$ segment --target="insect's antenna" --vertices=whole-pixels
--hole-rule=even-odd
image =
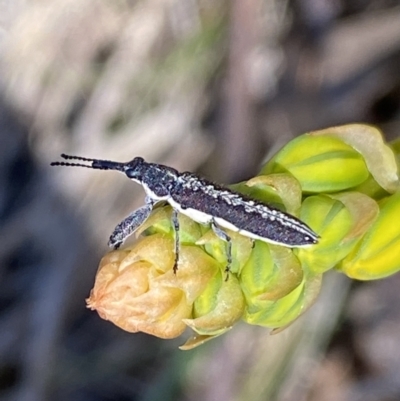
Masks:
[[[113,162],[114,161],[95,159],[82,157],[63,154],[61,154],[61,157],[67,160],[76,160],[90,163],[88,164],[78,163],[64,162],[53,162],[49,164],[52,166],[56,166],[79,167],[83,167],[92,169],[109,170],[117,170],[125,173],[124,165],[125,167],[125,163]]]
[[[53,166],[64,166],[71,167],[69,166],[76,167],[84,167],[92,169],[94,168],[90,165],[88,165],[77,163],[59,162],[51,162],[50,165]]]
[[[68,155],[63,153],[63,154],[59,155],[64,159],[69,160],[77,160],[91,162],[98,161],[100,160],[88,158],[77,156]]]

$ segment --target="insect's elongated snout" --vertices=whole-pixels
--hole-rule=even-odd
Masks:
[[[123,163],[106,160],[94,159],[76,156],[67,155],[62,153],[60,156],[66,160],[76,160],[91,163],[89,164],[78,163],[64,162],[52,162],[50,166],[58,166],[79,167],[83,167],[92,169],[109,170],[116,170],[122,172],[126,172],[126,163]]]

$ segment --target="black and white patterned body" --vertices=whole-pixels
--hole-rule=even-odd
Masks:
[[[72,166],[78,166],[106,170],[115,170],[125,173],[127,177],[142,185],[146,193],[146,205],[133,212],[117,226],[110,238],[109,245],[117,248],[148,218],[155,204],[161,202],[166,202],[170,204],[174,211],[172,219],[175,230],[175,240],[176,262],[174,268],[176,272],[179,255],[179,224],[177,212],[184,214],[200,224],[210,224],[216,235],[228,243],[227,256],[228,263],[227,270],[229,270],[231,259],[231,239],[224,229],[235,231],[250,238],[289,247],[300,247],[312,245],[318,242],[318,235],[302,221],[290,215],[261,202],[213,183],[192,173],[180,173],[174,169],[163,165],[145,162],[142,158],[137,157],[130,162],[124,163],[62,155],[66,160],[77,160],[90,162],[90,165],[65,162],[56,162],[51,165]]]
[[[214,222],[221,227],[234,231],[251,238],[290,247],[297,247],[315,244],[318,237],[306,224],[288,214],[271,207],[259,201],[255,200],[199,177],[191,173],[184,173],[179,175],[178,179],[167,201],[175,208],[199,223],[206,224]]]

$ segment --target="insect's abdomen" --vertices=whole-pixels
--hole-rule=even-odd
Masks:
[[[284,215],[280,211],[281,217],[275,217],[273,221],[271,218],[265,217],[256,212],[247,212],[245,218],[241,221],[241,225],[239,232],[252,238],[291,247],[295,247],[311,245],[316,243],[316,236],[303,222],[295,221],[292,216]],[[303,229],[307,227],[309,232]],[[302,231],[298,230],[302,227]],[[224,223],[218,222],[222,225]]]
[[[294,217],[254,200],[246,198],[236,193],[202,180],[196,183],[193,178],[191,182],[185,185],[177,186],[175,191],[171,195],[175,204],[180,206],[181,211],[200,223],[204,223],[204,215],[207,215],[222,227],[236,231],[248,237],[291,247],[297,247],[315,244],[318,237],[307,225]],[[185,209],[201,212],[202,219],[196,219],[196,214],[185,213]]]

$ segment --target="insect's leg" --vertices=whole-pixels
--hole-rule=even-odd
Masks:
[[[218,226],[214,220],[210,223],[214,233],[221,239],[227,243],[227,265],[225,269],[225,271],[227,274],[225,281],[229,280],[228,279],[231,266],[232,262],[232,243],[231,238],[222,228]]]
[[[146,198],[146,204],[133,212],[117,225],[110,237],[108,244],[111,248],[118,249],[128,237],[132,234],[146,221],[150,214],[153,208],[154,201],[149,198]]]
[[[172,209],[172,221],[174,228],[174,241],[175,255],[175,259],[173,269],[175,275],[177,271],[178,270],[179,254],[180,243],[179,232],[180,227],[179,226],[178,212],[174,209]]]

